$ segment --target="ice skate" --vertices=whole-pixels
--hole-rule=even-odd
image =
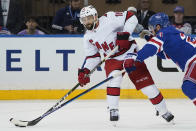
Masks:
[[[119,119],[119,110],[117,109],[111,109],[110,112],[110,121],[111,121],[113,126],[116,127],[117,126],[117,122]]]

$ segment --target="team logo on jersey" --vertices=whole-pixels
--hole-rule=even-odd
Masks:
[[[180,32],[180,36],[182,40],[187,40],[185,41],[191,45],[191,46],[196,47],[196,39],[191,38],[190,36],[186,36],[185,34],[181,33]]]
[[[94,42],[91,38],[89,41],[92,45],[96,46],[98,50],[99,50],[103,49],[106,53],[108,50],[113,50],[115,46],[113,42],[112,41],[109,45],[106,41],[101,44],[99,42],[95,42],[94,44]]]

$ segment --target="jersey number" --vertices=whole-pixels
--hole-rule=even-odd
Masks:
[[[186,42],[193,46],[194,48],[196,45],[196,39],[193,39],[189,36],[184,35],[186,34],[180,33],[180,36],[182,40],[185,40],[186,38]]]
[[[123,16],[123,12],[115,12],[115,16]]]

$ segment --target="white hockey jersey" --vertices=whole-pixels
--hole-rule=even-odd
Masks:
[[[100,61],[100,57],[99,53],[104,53],[102,54],[107,55],[116,45],[115,40],[116,42],[117,32],[129,32],[130,34],[129,42],[130,41],[134,40],[133,39],[131,35],[135,29],[135,28],[138,23],[138,21],[135,15],[128,11],[124,11],[126,12],[109,12],[107,13],[103,16],[99,18],[99,24],[97,28],[92,31],[87,30],[84,36],[84,46],[86,58],[86,62],[84,66],[84,68],[89,68],[87,69],[92,70]],[[124,60],[124,58],[128,51],[129,52],[134,52],[135,46],[133,48],[133,46],[126,52],[124,53],[123,54],[118,51],[117,51],[114,53],[118,55],[117,56],[111,59]]]

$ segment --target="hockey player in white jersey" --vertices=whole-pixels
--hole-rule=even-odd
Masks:
[[[137,52],[137,46],[135,40],[131,37],[132,33],[135,29],[135,28],[138,23],[136,16],[132,13],[128,11],[122,12],[109,12],[102,16],[103,17],[98,18],[98,14],[96,10],[93,6],[86,6],[81,10],[80,15],[80,22],[84,25],[87,30],[84,36],[84,46],[86,57],[86,63],[83,69],[79,69],[78,80],[81,86],[83,86],[90,82],[90,78],[86,75],[90,73],[90,72],[100,61],[100,53],[102,53],[106,56],[111,50],[117,46],[119,47],[115,54],[110,57],[110,59],[106,60],[105,65],[105,69],[107,78],[123,69],[123,64],[126,54],[129,53]],[[135,86],[137,90],[141,90],[149,99],[154,106],[158,114],[162,116],[169,123],[174,117],[168,110],[166,106],[165,101],[162,95],[159,90],[155,85],[149,72],[144,62],[139,64],[139,61],[136,65],[136,70],[129,74],[128,74],[130,79]],[[123,76],[123,74],[109,81],[107,88],[107,100],[108,108],[110,112],[110,121],[119,121],[119,111],[118,111],[120,91],[120,86]]]

